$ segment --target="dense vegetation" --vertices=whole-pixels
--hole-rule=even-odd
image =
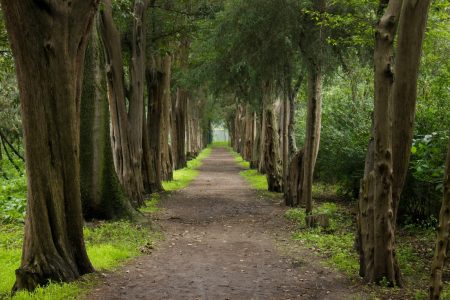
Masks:
[[[51,282],[68,282],[99,269],[111,269],[122,260],[139,254],[140,246],[153,243],[155,232],[139,226],[144,214],[154,212],[160,193],[185,188],[196,175],[201,160],[209,154],[214,126],[226,126],[237,161],[245,170],[241,173],[255,189],[284,194],[285,205],[294,207],[285,216],[300,226],[293,238],[325,255],[331,265],[354,277],[383,286],[385,295],[392,292],[388,288],[405,288],[411,296],[424,297],[424,290],[430,284],[430,298],[447,297],[450,292],[445,279],[449,271],[446,259],[450,229],[450,151],[449,146],[450,110],[450,3],[445,0],[201,0],[155,0],[25,1],[1,0],[0,45],[0,208],[2,263],[0,295],[7,295],[14,283],[13,291],[31,290]],[[25,246],[21,259],[19,250],[22,242]],[[415,267],[426,271],[414,275]],[[324,197],[320,190],[332,191]],[[70,296],[56,291],[60,298]]]

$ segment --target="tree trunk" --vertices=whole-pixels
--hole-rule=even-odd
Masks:
[[[283,191],[285,192],[287,189],[288,182],[289,160],[290,154],[289,156],[290,151],[289,146],[289,121],[290,117],[289,104],[287,97],[284,97],[286,98],[282,100],[283,102],[283,110],[282,143],[283,143],[282,150],[282,155],[283,177]]]
[[[248,161],[252,161],[253,139],[253,113],[249,104],[246,105],[245,114],[245,124],[244,155],[244,159]]]
[[[447,153],[446,166],[443,184],[444,184],[444,192],[441,210],[440,213],[439,224],[435,249],[435,252],[433,260],[430,290],[430,299],[434,299],[439,300],[441,292],[443,288],[442,277],[444,264],[447,256],[447,252],[450,232],[450,138]]]
[[[109,111],[107,95],[106,74],[102,67],[104,63],[103,49],[99,39],[97,28],[93,29],[91,34],[85,58],[85,69],[81,102],[80,143],[80,170],[81,196],[84,219],[100,219],[107,220],[127,217],[131,218],[135,212],[129,201],[125,196],[114,168],[110,138]]]
[[[278,163],[280,159],[279,158],[279,147],[277,131],[275,127],[275,120],[273,103],[271,89],[270,84],[267,84],[264,88],[264,94],[263,98],[266,121],[265,124],[265,136],[264,153],[265,169],[267,178],[268,186],[268,190],[274,192],[282,192],[282,172]]]
[[[179,87],[177,93],[177,98],[175,110],[175,114],[176,118],[175,117],[176,131],[176,148],[173,150],[176,150],[176,156],[175,154],[176,159],[175,169],[181,169],[187,166],[186,153],[186,116],[187,96],[187,92]]]
[[[307,120],[304,154],[302,158],[302,169],[301,173],[302,181],[298,189],[299,202],[305,204],[307,214],[312,214],[312,187],[314,170],[319,148],[321,127],[321,116],[322,94],[322,74],[319,66],[314,65],[309,67],[308,78],[308,97]]]
[[[144,171],[144,187],[147,194],[158,192],[163,190],[162,183],[162,173],[161,169],[162,165],[160,161],[161,155],[161,138],[162,110],[161,106],[163,73],[157,68],[158,62],[156,62],[156,66],[148,62],[146,70],[147,94],[148,101],[147,106],[147,120],[143,125],[143,129]]]
[[[72,281],[86,273],[93,272],[93,268],[87,256],[83,239],[82,222],[82,210],[80,196],[79,159],[80,101],[86,44],[98,1],[47,2],[26,0],[18,1],[1,0],[2,7],[15,61],[20,95],[22,122],[24,133],[26,168],[28,177],[27,200],[27,213],[22,258],[20,268],[16,270],[16,280],[13,291],[25,289],[32,290],[38,285],[44,285],[51,281]]]
[[[266,124],[267,126],[266,110],[264,101],[263,99],[262,106],[261,118],[261,122],[260,141],[259,139],[260,145],[260,154],[258,168],[259,173],[264,174],[266,173],[265,149],[266,139]]]
[[[289,150],[289,157],[291,157],[296,153],[297,149],[295,135],[295,118],[296,104],[295,106],[296,95],[297,91],[296,90],[290,95],[289,96],[289,119],[288,130],[289,146],[288,144]],[[296,85],[300,86],[300,82]]]
[[[142,26],[146,8],[146,1],[136,0],[134,4],[133,32],[132,43],[132,54],[130,64],[130,76],[131,88],[128,109],[126,103],[126,93],[120,35],[113,21],[112,14],[111,0],[104,0],[101,12],[101,27],[103,42],[105,46],[108,68],[108,82],[110,101],[113,152],[116,171],[126,193],[136,207],[142,206],[144,202],[143,195],[144,191],[141,167],[142,167],[142,131],[144,103],[143,99],[145,59],[145,33],[144,26]]]
[[[381,18],[376,28],[374,60],[375,68],[375,97],[373,141],[373,147],[369,146],[369,150],[366,161],[366,175],[362,183],[360,199],[360,246],[362,263],[360,272],[369,282],[379,282],[385,279],[391,284],[402,285],[401,277],[395,257],[394,246],[394,218],[392,208],[392,170],[392,131],[391,127],[392,117],[392,87],[394,78],[392,70],[393,66],[393,46],[398,20],[400,16],[402,1],[394,0],[389,2],[386,12]]]
[[[171,126],[171,132],[170,130],[171,138],[171,151],[172,155],[173,169],[178,169],[178,144],[177,123],[177,107],[178,93],[178,89],[177,92],[172,94],[171,95],[171,103],[172,101],[171,110],[171,122],[170,120]]]
[[[162,81],[161,110],[162,118],[161,116],[160,135],[160,148],[161,150],[160,155],[160,159],[162,175],[162,180],[172,180],[173,178],[172,156],[170,154],[169,140],[170,130],[171,92],[170,84],[171,82],[171,68],[172,64],[170,55],[166,55],[162,61],[162,66],[163,76]]]
[[[250,167],[253,169],[258,169],[259,167],[260,147],[260,135],[261,129],[260,120],[261,119],[257,118],[257,115],[255,111],[253,118],[254,122],[253,123],[254,135],[254,139],[252,147],[252,159],[250,163]]]
[[[397,213],[401,194],[405,181],[410,160],[417,93],[417,78],[418,78],[422,47],[426,26],[428,12],[430,4],[430,0],[415,1],[409,0],[404,0],[403,3],[399,24],[397,45],[395,63],[395,79],[393,89],[393,131],[392,135],[393,167],[393,172],[395,175],[393,179],[393,201],[394,225],[395,227]]]

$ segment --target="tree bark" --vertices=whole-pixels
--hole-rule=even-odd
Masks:
[[[81,101],[80,144],[80,168],[81,196],[84,219],[101,219],[106,220],[122,218],[132,218],[135,212],[129,201],[125,196],[114,168],[110,136],[110,121],[107,94],[106,74],[102,67],[104,63],[103,49],[95,26],[91,33],[85,57],[85,68]]]
[[[143,158],[144,188],[147,194],[158,192],[163,190],[162,183],[162,173],[161,169],[162,165],[160,161],[161,145],[161,138],[162,110],[161,106],[162,92],[162,85],[163,75],[153,63],[151,65],[148,61],[146,71],[147,93],[147,118],[143,125],[143,147],[144,153]],[[158,65],[157,59],[155,64]]]
[[[181,169],[187,166],[186,151],[186,112],[187,104],[188,92],[181,88],[178,88],[177,93],[177,97],[175,109],[175,114],[176,136],[176,149],[175,147],[176,155],[173,155],[176,159],[175,169]]]
[[[131,89],[130,93],[126,93],[123,65],[123,61],[120,38],[120,34],[115,25],[112,16],[111,0],[104,0],[101,12],[101,24],[102,38],[106,49],[108,84],[109,89],[114,161],[117,173],[126,193],[136,207],[144,206],[144,189],[142,175],[142,131],[144,103],[143,99],[145,59],[145,32],[143,24],[147,1],[136,0],[134,4],[134,10],[132,42],[132,52],[130,64],[130,77]],[[128,108],[126,104],[126,94],[129,94]]]
[[[283,191],[284,193],[287,189],[288,182],[289,160],[290,154],[289,139],[289,122],[290,118],[289,101],[287,97],[286,96],[284,100],[283,98],[283,116],[282,139],[282,144],[283,142],[282,150],[282,154],[283,176]]]
[[[263,98],[265,115],[265,134],[264,153],[265,169],[267,178],[268,186],[268,190],[272,192],[282,192],[282,171],[280,167],[278,162],[280,161],[279,152],[279,147],[277,131],[275,127],[275,120],[273,103],[270,83],[267,83],[264,88],[263,94],[264,94]]]
[[[312,187],[314,170],[319,148],[321,127],[321,116],[322,94],[322,86],[323,82],[320,67],[316,65],[309,66],[308,79],[308,97],[307,120],[307,125],[305,141],[304,154],[302,160],[302,167],[301,176],[302,180],[298,192],[299,202],[305,204],[307,214],[312,214]]]
[[[160,159],[162,175],[161,176],[163,180],[173,180],[173,171],[171,151],[169,146],[170,124],[171,98],[171,69],[172,63],[170,55],[166,55],[162,60],[162,69],[163,73],[162,84],[161,107],[161,111],[162,117],[161,116],[160,135],[160,148],[161,150],[160,155]]]
[[[450,233],[450,138],[447,153],[446,166],[443,184],[444,184],[444,192],[440,215],[434,256],[432,265],[432,269],[430,291],[430,299],[440,300],[440,294],[443,288],[442,278],[443,272],[443,267],[446,259]]]
[[[417,92],[417,83],[422,49],[422,45],[425,33],[428,12],[430,4],[430,0],[413,1],[411,0],[403,0],[401,15],[399,22],[396,56],[395,79],[393,87],[393,133],[392,137],[393,167],[393,172],[395,175],[393,179],[393,203],[394,225],[395,227],[398,208],[401,194],[406,177],[410,159],[416,106]]]
[[[266,110],[264,100],[262,102],[261,120],[261,124],[260,139],[259,138],[260,146],[260,154],[258,168],[259,173],[264,174],[266,173],[265,149],[266,137],[266,124],[267,126]]]
[[[17,270],[14,291],[25,289],[32,290],[38,285],[44,285],[51,281],[72,281],[86,273],[93,272],[93,268],[87,256],[83,239],[82,224],[82,212],[80,196],[79,141],[80,100],[84,65],[84,58],[88,35],[97,6],[97,1],[86,1],[74,0],[70,2],[33,1],[29,0],[15,1],[1,0],[2,7],[15,61],[20,97],[26,161],[26,169],[28,177],[27,200],[27,215],[25,223],[25,232],[21,264]]]
[[[395,227],[394,223],[392,195],[393,174],[392,149],[392,89],[394,77],[393,70],[393,45],[402,4],[402,0],[391,0],[388,5],[376,28],[374,57],[375,71],[375,97],[373,141],[369,146],[366,162],[365,176],[361,185],[359,224],[360,252],[360,273],[370,282],[379,282],[386,279],[392,285],[402,286],[401,275],[395,258],[394,245],[394,233]]]

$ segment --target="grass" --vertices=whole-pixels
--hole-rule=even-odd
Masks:
[[[94,267],[97,271],[111,271],[123,264],[126,260],[139,255],[147,249],[152,247],[153,243],[161,237],[160,234],[150,231],[148,227],[138,225],[123,221],[116,222],[99,222],[94,224],[90,224],[84,228],[84,234],[88,255]],[[2,267],[0,270],[0,298],[10,298],[10,291],[15,279],[14,271],[19,266],[20,262],[23,233],[23,226],[16,224],[9,224],[2,227],[0,235],[0,264]],[[22,292],[15,295],[14,299],[72,299],[79,295],[85,293],[93,284],[95,278],[91,275],[87,275],[84,279],[71,283],[66,284],[52,283],[45,287],[39,288],[34,293]]]
[[[140,209],[141,212],[149,214],[155,213],[159,211],[160,209],[158,206],[158,204],[160,200],[160,194],[156,193],[153,193],[150,198],[146,202],[146,206]]]
[[[229,142],[225,141],[222,141],[218,142],[213,142],[211,145],[212,148],[230,148],[230,146]]]
[[[164,190],[169,192],[178,190],[182,189],[186,187],[198,176],[199,172],[197,169],[201,166],[202,160],[208,157],[211,153],[213,147],[208,147],[201,152],[196,158],[187,162],[187,167],[179,170],[175,170],[173,174],[173,181],[166,181],[162,182]]]

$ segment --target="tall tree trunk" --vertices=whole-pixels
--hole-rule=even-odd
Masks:
[[[294,92],[289,95],[289,116],[288,133],[289,145],[288,143],[289,151],[289,157],[291,157],[296,153],[297,149],[295,135],[295,117],[296,105],[295,103],[297,91],[295,90]]]
[[[266,124],[267,126],[266,110],[264,100],[262,101],[261,122],[260,141],[259,139],[260,145],[260,154],[258,167],[258,171],[263,174],[267,173],[266,172],[265,150],[266,138]]]
[[[254,120],[253,118],[254,114],[251,110],[251,106],[247,104],[246,110],[245,121],[245,158],[248,162],[252,161],[252,154],[254,139]]]
[[[178,89],[177,92],[171,94],[171,103],[172,101],[171,110],[171,128],[170,132],[171,136],[171,149],[173,165],[173,169],[178,169],[178,144],[177,123],[177,107],[178,93]]]
[[[430,4],[430,0],[413,1],[411,0],[404,0],[399,23],[397,45],[395,63],[395,79],[393,89],[393,133],[392,137],[393,167],[393,172],[395,175],[393,179],[393,201],[394,225],[395,227],[397,213],[401,194],[406,177],[410,159],[416,106],[417,90],[417,83],[422,49],[422,45],[425,33],[428,12]]]
[[[312,214],[312,187],[314,170],[319,148],[321,127],[322,86],[323,82],[321,71],[319,65],[313,65],[309,67],[308,78],[308,101],[306,131],[304,154],[302,158],[302,168],[301,175],[302,181],[297,194],[299,198],[299,203],[304,203],[306,208],[306,214]]]
[[[282,171],[278,163],[280,159],[279,154],[279,141],[277,131],[275,126],[274,105],[272,98],[272,90],[269,82],[264,88],[264,94],[263,98],[266,121],[265,124],[265,136],[264,153],[265,169],[267,178],[268,186],[268,190],[274,192],[282,192]]]
[[[369,182],[364,183],[363,195],[360,202],[360,232],[362,256],[361,271],[368,281],[380,282],[384,277],[393,285],[402,286],[402,278],[395,255],[395,228],[397,209],[405,179],[410,156],[415,108],[418,70],[420,61],[421,49],[429,5],[429,1],[390,1],[386,10],[377,27],[374,59],[375,63],[375,103],[374,126],[374,149],[373,176],[368,178]],[[395,77],[393,71],[393,45],[398,24],[399,37],[397,43]],[[364,220],[371,206],[373,201],[373,220],[368,217],[369,226],[364,225]],[[373,194],[373,199],[367,196]]]
[[[434,256],[433,260],[430,290],[430,299],[434,299],[439,300],[441,292],[443,288],[442,278],[443,272],[443,268],[447,255],[450,232],[450,138],[449,141],[444,178],[444,194],[440,213],[438,230]]]
[[[163,75],[157,67],[159,65],[157,59],[155,63],[148,62],[146,70],[147,94],[148,101],[147,106],[147,116],[146,121],[143,125],[144,129],[143,130],[144,170],[144,187],[147,194],[158,192],[163,190],[162,183],[162,173],[161,169],[162,165],[160,161],[161,155],[161,142],[162,106],[161,100],[162,98],[162,87]]]
[[[107,220],[126,217],[131,218],[135,212],[129,201],[125,196],[114,168],[110,138],[109,111],[107,95],[106,74],[102,67],[104,63],[103,49],[99,39],[97,28],[93,29],[91,34],[85,58],[85,68],[81,101],[80,144],[80,168],[81,198],[83,206],[83,214],[86,219],[102,219]]]
[[[173,174],[172,157],[170,153],[169,141],[170,129],[170,122],[171,100],[171,90],[170,86],[171,80],[171,68],[172,64],[170,55],[166,55],[162,60],[162,66],[163,76],[162,81],[161,110],[161,114],[160,137],[160,148],[161,150],[160,155],[160,159],[162,175],[162,180],[170,180],[173,178]]]
[[[120,35],[113,21],[112,14],[111,0],[104,0],[101,12],[101,27],[103,41],[105,45],[108,68],[108,88],[109,86],[113,152],[116,170],[125,191],[132,201],[134,206],[138,207],[144,204],[143,194],[144,190],[142,175],[142,131],[144,100],[143,102],[145,58],[145,32],[143,24],[147,1],[136,0],[134,4],[133,32],[132,41],[132,54],[130,64],[130,74],[131,90],[127,110],[126,99],[126,91],[123,66],[123,60],[121,48]]]
[[[253,115],[253,119],[254,121],[253,123],[254,139],[252,147],[252,159],[250,163],[250,167],[253,169],[258,169],[259,165],[260,147],[260,136],[261,128],[260,121],[257,116],[256,111]]]
[[[86,44],[98,2],[93,0],[89,1],[55,2],[26,0],[18,1],[1,0],[2,7],[15,61],[20,95],[22,122],[24,133],[26,168],[28,177],[27,200],[27,213],[21,265],[16,271],[16,280],[13,290],[33,289],[38,285],[44,285],[50,281],[72,281],[81,275],[94,271],[85,251],[82,227],[82,210],[80,197],[79,158],[80,102]]]
[[[176,150],[176,156],[175,154],[176,159],[175,169],[181,169],[187,166],[186,153],[186,113],[188,93],[184,90],[182,88],[178,88],[177,94],[177,98],[175,110],[175,114],[176,118],[175,117],[176,131],[176,148],[173,150]]]
[[[283,102],[283,110],[282,143],[283,143],[282,150],[282,155],[283,177],[283,191],[287,191],[288,180],[289,160],[290,154],[289,156],[290,151],[289,146],[289,122],[290,116],[289,105],[289,101],[287,97],[286,97],[282,100]]]

